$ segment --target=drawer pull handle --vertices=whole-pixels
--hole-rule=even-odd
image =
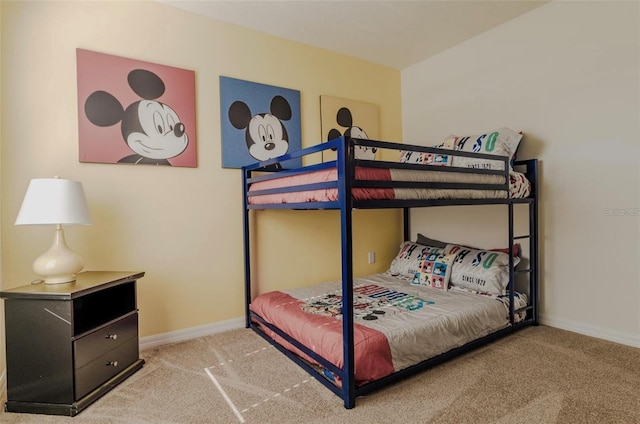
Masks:
[[[116,361],[110,361],[105,365],[108,366],[116,367],[118,366],[118,362]]]
[[[104,337],[107,339],[109,339],[116,340],[118,336],[116,335],[118,334],[109,334]]]

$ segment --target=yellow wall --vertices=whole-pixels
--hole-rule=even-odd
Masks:
[[[86,258],[86,269],[143,270],[148,274],[139,283],[140,334],[147,336],[239,317],[243,314],[243,272],[241,171],[221,168],[219,75],[301,90],[303,147],[320,142],[319,95],[333,95],[380,105],[380,138],[401,140],[400,75],[398,71],[206,18],[153,2],[0,2],[2,14],[2,162],[2,288],[9,288],[27,283],[35,277],[30,264],[52,243],[53,229],[12,225],[30,178],[57,176],[83,181],[95,225],[66,228],[67,243]],[[76,67],[76,48],[82,48],[196,71],[198,168],[186,168],[78,163]],[[260,289],[294,286],[339,277],[339,223],[336,212],[263,212],[257,218],[255,235],[259,241],[254,276]],[[355,267],[357,275],[385,271],[401,240],[401,215],[396,211],[356,211],[355,216]],[[377,252],[377,263],[366,264],[366,251]]]
[[[0,345],[0,371],[0,384],[5,380],[5,374],[4,370],[6,369],[4,350],[4,344],[3,341]],[[2,150],[0,147],[0,223],[3,215],[2,208],[3,203],[2,200],[4,197],[1,187],[2,177]],[[0,100],[2,99],[2,86],[3,88],[2,68],[3,58],[1,53],[0,55]],[[3,102],[0,101],[0,140],[2,140],[3,128],[2,112],[3,108]],[[4,325],[0,325],[0,340],[4,341],[5,335]],[[3,28],[3,9],[0,5],[0,28]],[[4,304],[0,302],[0,317],[5,317],[4,316]],[[0,53],[2,45],[2,32],[0,29]],[[2,261],[0,260],[0,277],[2,274],[3,267],[2,265]],[[0,224],[0,242],[2,239],[2,227]],[[0,322],[4,323],[4,319],[2,318]],[[0,258],[1,260],[1,251],[0,253]],[[4,390],[3,387],[0,391]]]

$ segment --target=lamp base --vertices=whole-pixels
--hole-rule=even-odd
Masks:
[[[75,282],[77,277],[75,273],[73,274],[64,275],[56,276],[49,276],[44,278],[43,280],[44,284],[50,284],[54,285],[57,284],[61,284]]]
[[[56,284],[69,283],[76,280],[76,273],[82,270],[83,266],[83,261],[82,257],[68,248],[66,244],[62,227],[58,226],[55,231],[54,241],[50,249],[35,260],[33,264],[33,268],[36,273],[44,278],[44,284]]]

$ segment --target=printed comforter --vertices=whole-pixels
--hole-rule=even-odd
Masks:
[[[508,296],[491,297],[453,288],[446,291],[414,285],[386,274],[377,274],[364,278],[354,279],[354,322],[355,376],[357,385],[373,381],[508,326]],[[343,365],[343,347],[341,309],[341,288],[339,282],[286,291],[276,291],[259,295],[251,304],[250,309],[341,369]],[[308,357],[266,328],[266,333],[292,351],[310,361]],[[517,294],[515,308],[526,306],[526,300],[524,295]]]
[[[356,167],[355,172],[356,180],[387,181],[405,181],[431,183],[497,184],[504,184],[504,176],[453,172]],[[416,188],[352,188],[352,195],[354,200],[392,200],[396,199],[411,200],[456,199],[474,199],[507,198],[506,190],[454,189]],[[298,191],[264,195],[249,196],[249,204],[268,204],[338,201],[338,190],[334,188],[327,189]],[[337,170],[333,169],[317,171],[255,183],[251,185],[249,192],[262,190],[333,181],[337,181]],[[515,171],[510,171],[509,191],[508,198],[524,198],[530,194],[530,183],[523,174]]]

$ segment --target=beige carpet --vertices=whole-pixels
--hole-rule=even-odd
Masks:
[[[355,409],[345,410],[340,399],[250,330],[236,330],[143,351],[142,356],[147,362],[145,367],[75,418],[9,413],[0,413],[0,423],[128,423],[261,423],[475,423],[545,423],[578,424],[640,423],[640,350],[544,326],[529,328],[357,400]]]

